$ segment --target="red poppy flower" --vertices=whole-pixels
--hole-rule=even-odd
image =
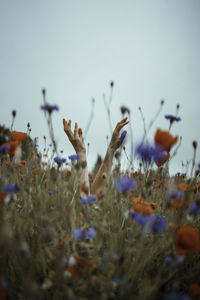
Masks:
[[[27,137],[27,133],[15,131],[13,131],[12,133],[11,131],[12,140],[15,141],[19,141],[17,142],[21,143],[25,141]]]
[[[191,254],[195,253],[200,250],[200,233],[198,229],[187,224],[180,227],[179,228],[176,233],[175,247],[175,251],[180,254],[182,255]]]
[[[5,143],[1,146],[5,146],[5,147],[9,146],[9,149],[7,153],[12,157],[13,155],[14,157],[15,151],[16,151],[19,144],[19,141],[12,141],[10,142]]]
[[[155,144],[161,147],[165,150],[169,152],[172,146],[177,143],[178,139],[178,136],[172,136],[168,131],[164,131],[160,129],[157,129],[157,130],[154,137]]]

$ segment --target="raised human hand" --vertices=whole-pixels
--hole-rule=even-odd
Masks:
[[[78,128],[78,124],[76,122],[74,128],[74,132],[72,132],[71,125],[71,120],[70,120],[67,122],[63,117],[63,122],[64,130],[66,134],[67,135],[69,140],[74,148],[77,154],[79,154],[85,152],[86,152],[86,150],[84,142],[82,133],[82,129],[80,128]]]
[[[123,127],[129,123],[129,121],[127,121],[127,117],[123,119],[119,122],[117,124],[113,132],[109,146],[113,151],[115,151],[121,146],[126,135],[126,131],[124,131],[120,136],[120,132]]]

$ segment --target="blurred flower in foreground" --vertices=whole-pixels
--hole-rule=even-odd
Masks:
[[[200,205],[198,205],[195,203],[191,203],[189,209],[188,208],[188,213],[190,216],[194,215],[192,216],[200,215]]]
[[[73,232],[73,237],[76,239],[84,239],[82,238],[89,239],[94,239],[96,236],[96,230],[92,227],[90,228],[89,228],[85,230],[75,229]]]
[[[7,193],[18,192],[19,190],[18,186],[16,184],[12,185],[13,184],[8,184],[6,185],[5,185],[2,191],[3,193]]]
[[[95,202],[97,199],[95,196],[91,195],[87,198],[81,198],[80,202],[82,203],[80,204],[86,204]]]
[[[165,115],[165,119],[170,120],[170,122],[172,122],[176,121],[177,122],[182,120],[180,119],[182,118],[171,115]]]
[[[193,254],[199,251],[200,249],[200,233],[198,229],[188,224],[187,224],[178,228],[177,233],[176,231],[175,247],[175,251],[180,254],[183,255],[189,254]]]
[[[18,141],[20,143],[25,141],[27,137],[27,133],[15,131],[13,131],[12,130],[11,135],[13,141]]]
[[[121,134],[120,136],[120,140],[123,142],[127,135],[127,131],[125,129]]]
[[[178,266],[176,265],[184,261],[185,256],[177,254],[177,253],[174,252],[172,253],[168,256],[167,256],[165,260],[166,264],[167,264],[171,266]]]
[[[122,176],[124,177],[119,178],[121,179],[115,180],[115,186],[119,192],[126,192],[132,189],[135,189],[136,187],[136,182],[130,178],[126,176]]]
[[[10,145],[9,144],[5,145],[4,144],[0,146],[0,153],[4,154],[7,153],[10,148]]]
[[[157,145],[164,149],[163,150],[167,151],[171,151],[170,150],[174,144],[176,144],[178,140],[178,136],[173,136],[167,131],[162,130],[158,128],[155,134],[154,139],[156,145]]]
[[[134,220],[143,227],[143,231],[144,235],[146,235],[152,232],[153,233],[155,233],[162,234],[165,229],[167,229],[168,226],[167,219],[164,217],[159,216],[154,214],[150,215],[141,214],[143,215],[141,215],[135,212],[136,211],[131,211],[131,215]]]
[[[147,143],[143,144],[144,143],[140,143],[136,148],[135,152],[139,158],[140,158],[142,162],[144,162],[148,164],[152,163],[156,160],[161,159],[161,155],[163,155],[163,150],[159,147],[153,145],[153,146]]]
[[[165,296],[164,300],[190,300],[190,299],[187,295],[183,294],[175,293],[169,293],[169,294]]]
[[[6,143],[5,143],[0,146],[3,146],[5,149],[5,147],[9,147],[8,151],[7,152],[11,157],[14,156],[17,149],[19,145],[19,142],[17,141],[11,141]]]
[[[193,283],[189,286],[188,291],[188,293],[190,297],[195,298],[196,298],[200,297],[200,285],[197,283]]]
[[[67,157],[71,160],[80,160],[80,156],[75,154],[76,155],[71,155]]]
[[[59,109],[57,105],[44,104],[46,105],[42,105],[41,108],[42,110],[46,111],[50,114],[54,111],[58,111]]]
[[[54,159],[54,163],[55,162],[59,165],[60,164],[61,166],[61,164],[66,162],[66,159],[64,158],[55,157]]]

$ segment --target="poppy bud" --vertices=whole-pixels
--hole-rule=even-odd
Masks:
[[[13,110],[12,113],[13,118],[17,117],[16,116],[16,110]]]
[[[110,83],[111,88],[112,87],[114,86],[114,82],[112,80]]]
[[[198,148],[197,147],[197,141],[193,141],[193,143],[192,144],[194,149]]]
[[[46,89],[44,88],[43,87],[42,92],[43,96],[47,95],[46,94]]]

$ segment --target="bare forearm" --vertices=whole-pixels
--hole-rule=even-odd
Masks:
[[[80,160],[78,162],[77,177],[79,181],[80,187],[80,193],[81,197],[88,197],[88,196],[90,192],[90,188],[88,174],[88,170],[86,156],[86,150],[79,152],[76,153],[80,156]]]
[[[109,181],[111,172],[112,164],[114,153],[110,146],[109,146],[104,159],[96,175],[91,187],[91,194],[95,195],[97,198],[101,198],[104,197],[107,191]]]

